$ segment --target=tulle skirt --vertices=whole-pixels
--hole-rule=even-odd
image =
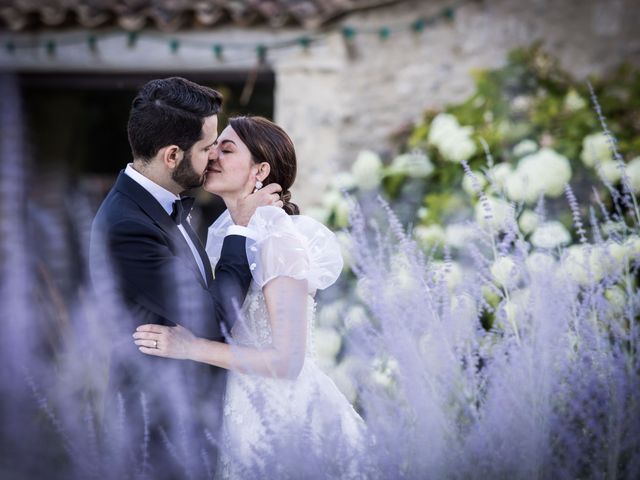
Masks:
[[[295,380],[279,379],[230,372],[227,385],[220,453],[216,478],[225,479],[278,478],[324,478],[357,479],[375,476],[366,461],[368,440],[363,420],[333,382],[311,359],[307,358],[299,375]]]

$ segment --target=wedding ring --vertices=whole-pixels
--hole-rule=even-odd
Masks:
[[[158,349],[158,341],[156,340],[154,340],[155,344],[154,342],[154,348],[157,349]]]

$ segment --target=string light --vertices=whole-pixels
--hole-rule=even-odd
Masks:
[[[55,55],[56,51],[56,42],[53,40],[48,40],[45,44],[45,48],[48,55],[51,56]]]
[[[252,46],[245,44],[227,44],[217,43],[213,45],[192,40],[172,38],[168,40],[168,46],[171,53],[176,54],[183,45],[195,48],[209,48],[218,61],[224,61],[224,53],[226,49],[240,50],[238,49],[254,48],[259,64],[266,62],[268,50],[282,49],[297,46],[306,51],[312,45],[329,33],[321,33],[312,36],[304,35],[293,39],[275,42],[271,44],[261,44]],[[345,41],[352,43],[358,35],[375,35],[381,40],[388,40],[394,31],[407,31],[407,27],[402,25],[386,25],[376,28],[366,28],[344,25],[341,29],[341,33]],[[441,10],[436,14],[428,17],[424,16],[416,19],[410,23],[408,30],[418,34],[424,32],[427,27],[443,19],[450,21],[455,20],[456,9],[468,0],[459,0],[452,5]],[[121,35],[112,33],[106,34],[93,33],[83,38],[91,52],[96,52],[100,38]],[[28,49],[33,47],[30,43],[21,44],[9,38],[5,43],[5,49],[8,54],[15,54],[18,49]],[[141,35],[141,32],[126,32],[126,44],[129,49],[135,48]],[[44,47],[49,56],[55,56],[59,45],[54,39],[49,39],[40,45]],[[78,40],[69,39],[59,44],[65,46],[79,43]]]
[[[426,24],[425,19],[421,18],[414,21],[411,26],[412,30],[417,33],[420,33],[424,31]]]
[[[92,34],[88,36],[87,41],[89,50],[94,53],[97,51],[97,36]]]
[[[180,47],[180,41],[174,38],[170,40],[169,45],[171,52],[171,53],[176,54],[178,51]]]
[[[223,45],[219,44],[215,44],[212,48],[215,58],[220,61],[223,59],[223,53],[224,49]]]
[[[346,26],[342,28],[342,33],[343,37],[347,40],[352,40],[356,35],[356,29],[352,27],[348,26]]]
[[[389,38],[391,34],[391,29],[388,27],[383,27],[379,29],[379,35],[380,39],[385,40]]]
[[[310,47],[311,43],[311,38],[306,36],[302,37],[301,36],[298,40],[299,45],[305,50],[306,50]]]
[[[443,10],[443,15],[446,19],[451,20],[453,20],[455,16],[455,9],[452,7],[448,7]]]
[[[138,37],[138,33],[136,32],[129,32],[127,35],[127,44],[129,48],[132,48],[136,45]]]
[[[267,50],[267,46],[263,44],[261,44],[256,47],[257,58],[259,64],[262,64],[266,62]]]

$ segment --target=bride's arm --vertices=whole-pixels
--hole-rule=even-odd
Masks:
[[[294,279],[289,277],[277,277],[265,285],[263,290],[272,331],[272,344],[263,348],[230,345],[196,337],[188,330],[182,327],[168,327],[157,325],[144,325],[138,328],[134,336],[141,352],[146,354],[179,359],[188,359],[235,371],[279,378],[296,378],[304,363],[307,333],[307,281]]]

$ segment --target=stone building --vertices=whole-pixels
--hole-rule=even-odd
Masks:
[[[53,88],[35,96],[34,118],[47,118],[38,105],[51,102],[57,115],[46,122],[49,139],[58,157],[93,156],[96,143],[108,151],[115,144],[123,145],[120,152],[112,152],[121,168],[128,153],[122,125],[106,122],[98,131],[117,130],[117,139],[93,137],[82,145],[57,119],[84,125],[87,104],[74,103],[65,89],[71,85],[95,94],[84,99],[87,103],[103,101],[102,114],[114,103],[108,97],[124,90],[129,102],[134,88],[151,76],[181,75],[214,86],[225,83],[232,99],[232,110],[269,114],[292,135],[300,158],[299,178],[293,195],[303,207],[317,201],[334,171],[347,168],[360,149],[390,150],[390,136],[426,111],[466,97],[473,91],[472,70],[499,67],[511,49],[538,41],[576,75],[603,74],[624,60],[640,66],[640,4],[635,0],[229,0],[0,0],[0,70],[17,72],[26,89]],[[96,172],[114,175],[117,168],[110,164]],[[126,119],[127,104],[121,106]]]

